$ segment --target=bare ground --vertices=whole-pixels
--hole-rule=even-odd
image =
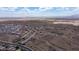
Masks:
[[[79,52],[79,24],[76,19],[76,21],[70,20],[72,21],[63,21],[65,22],[61,21],[43,21],[45,20],[41,21],[43,20],[37,21],[32,20],[30,21],[1,21],[0,24],[0,50],[5,51],[16,51],[20,50],[25,51],[32,51],[30,50],[37,51],[76,51],[78,50]],[[77,22],[77,26],[73,24],[76,24]],[[60,23],[57,23],[58,22]]]

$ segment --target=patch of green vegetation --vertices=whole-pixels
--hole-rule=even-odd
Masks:
[[[55,31],[50,33],[54,33],[58,35],[64,35],[64,33]]]

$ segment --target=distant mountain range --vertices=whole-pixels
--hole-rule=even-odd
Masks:
[[[68,16],[64,16],[54,17],[0,17],[0,19],[10,19],[8,20],[13,19],[21,19],[30,20],[34,20],[45,19],[43,20],[47,19],[45,20],[49,19],[53,20],[51,19],[62,20],[79,20],[79,14],[75,14],[75,15]]]
[[[79,14],[75,14],[77,15],[65,16],[63,16],[53,17],[50,19],[54,18],[52,19],[61,20],[79,20]]]

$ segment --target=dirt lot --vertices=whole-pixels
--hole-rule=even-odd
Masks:
[[[57,23],[54,24],[54,21],[37,21],[31,20],[33,21],[4,21],[2,22],[1,20],[0,25],[0,50],[5,51],[19,51],[17,50],[26,51],[33,51],[31,50],[36,51],[74,51],[78,50],[79,52],[79,25],[76,26],[72,24],[66,23],[62,24],[62,23],[55,24]],[[75,22],[76,24],[76,21]]]

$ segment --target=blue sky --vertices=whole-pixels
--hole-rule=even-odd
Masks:
[[[65,16],[69,16],[77,14],[79,14],[79,8],[77,7],[0,7],[0,17],[52,17]]]

